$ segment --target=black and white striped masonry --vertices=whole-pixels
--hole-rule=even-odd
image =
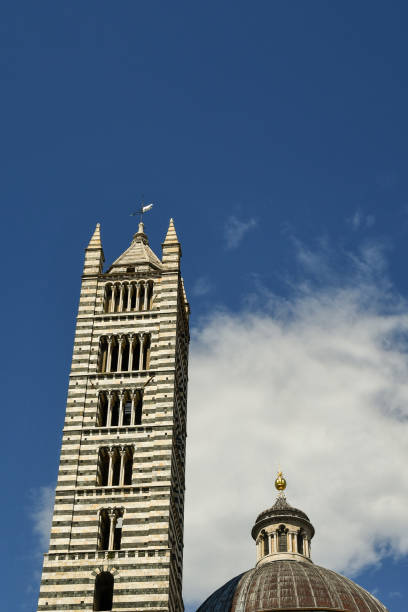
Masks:
[[[162,246],[162,259],[158,258],[151,249],[141,222],[130,246],[107,270],[103,271],[104,257],[98,224],[86,250],[75,336],[49,551],[45,554],[38,607],[38,611],[110,610],[119,612],[179,612],[183,610],[182,588],[183,533],[189,329],[189,308],[180,271],[181,249],[172,219]]]

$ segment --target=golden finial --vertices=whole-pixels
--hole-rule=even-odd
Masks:
[[[280,471],[279,470],[278,475],[275,481],[275,488],[279,491],[284,491],[286,488],[286,481],[282,474],[282,471]]]

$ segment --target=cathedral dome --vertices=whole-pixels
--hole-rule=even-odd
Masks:
[[[246,612],[293,611],[300,610],[310,612],[317,610],[327,612],[386,612],[386,608],[375,598],[364,589],[345,577],[333,571],[318,566],[310,562],[287,559],[267,562],[232,579],[212,594],[199,608],[197,612]]]
[[[312,539],[315,531],[308,517],[303,511],[293,507],[288,503],[284,494],[286,482],[280,471],[274,485],[279,492],[276,502],[272,507],[260,513],[256,520],[251,533],[256,543],[257,564],[254,568],[232,579],[212,594],[201,606],[197,612],[256,612],[299,611],[310,612],[314,611],[327,612],[387,612],[386,608],[374,597],[364,589],[347,578],[335,572],[316,565],[312,561],[310,556]]]

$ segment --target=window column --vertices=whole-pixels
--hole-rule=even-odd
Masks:
[[[111,289],[111,300],[109,310],[109,312],[114,312],[115,303],[116,287],[114,284],[112,284]]]
[[[125,392],[123,390],[120,394],[120,399],[119,414],[118,425],[119,427],[123,426],[123,410],[124,396]]]
[[[118,311],[121,312],[124,310],[123,305],[124,286],[124,285],[125,284],[121,284],[120,289],[119,306]]]
[[[116,514],[114,510],[109,510],[110,526],[109,539],[109,543],[108,550],[113,550],[114,539],[114,535],[116,524],[116,518],[117,520]]]
[[[127,453],[127,451],[126,447],[121,447],[120,452],[120,472],[119,485],[123,487],[124,481],[124,477],[125,461]]]
[[[149,293],[148,288],[149,290],[149,285],[147,281],[145,284],[144,300],[144,304],[143,309],[144,311],[148,310],[148,297]]]
[[[141,334],[140,337],[140,345],[139,364],[139,370],[143,370],[144,347],[145,343],[146,336],[145,334]]]
[[[113,462],[115,451],[116,450],[112,447],[108,449],[109,460],[108,477],[108,481],[107,486],[112,486],[113,476]]]
[[[114,336],[109,336],[108,341],[108,352],[107,361],[106,372],[110,372],[111,370],[112,353],[112,349],[114,338]]]
[[[256,544],[257,554],[257,560],[260,560],[262,557],[262,540],[260,539],[259,538]]]
[[[102,338],[100,342],[100,349],[102,353],[101,357],[100,370],[103,373],[107,371],[107,362],[108,346],[108,342],[106,338]]]
[[[293,540],[292,533],[290,530],[287,535],[288,539],[288,552],[293,552]]]
[[[128,367],[128,371],[131,372],[133,368],[133,352],[135,335],[133,333],[130,337],[129,342],[129,354]]]
[[[131,309],[131,299],[133,291],[133,285],[134,284],[130,283],[128,285],[128,294],[127,305],[127,309],[125,310],[130,311]]]
[[[137,395],[137,391],[133,391],[132,393],[131,400],[132,405],[131,414],[131,424],[132,426],[135,425],[135,418],[136,406],[135,406]]]
[[[113,392],[111,391],[109,391],[108,404],[107,415],[106,426],[109,427],[111,426],[112,418],[112,410]]]
[[[139,311],[140,293],[140,283],[137,283],[136,295],[136,299],[135,310],[138,311]]]
[[[122,365],[123,345],[123,336],[120,336],[118,340],[118,353],[117,372],[123,371],[122,370]]]

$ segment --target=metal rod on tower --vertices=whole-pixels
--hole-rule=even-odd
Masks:
[[[140,209],[130,214],[130,216],[135,216],[140,215],[140,223],[143,222],[143,215],[147,212],[151,210],[153,206],[153,203],[146,204],[146,206],[142,201]]]

